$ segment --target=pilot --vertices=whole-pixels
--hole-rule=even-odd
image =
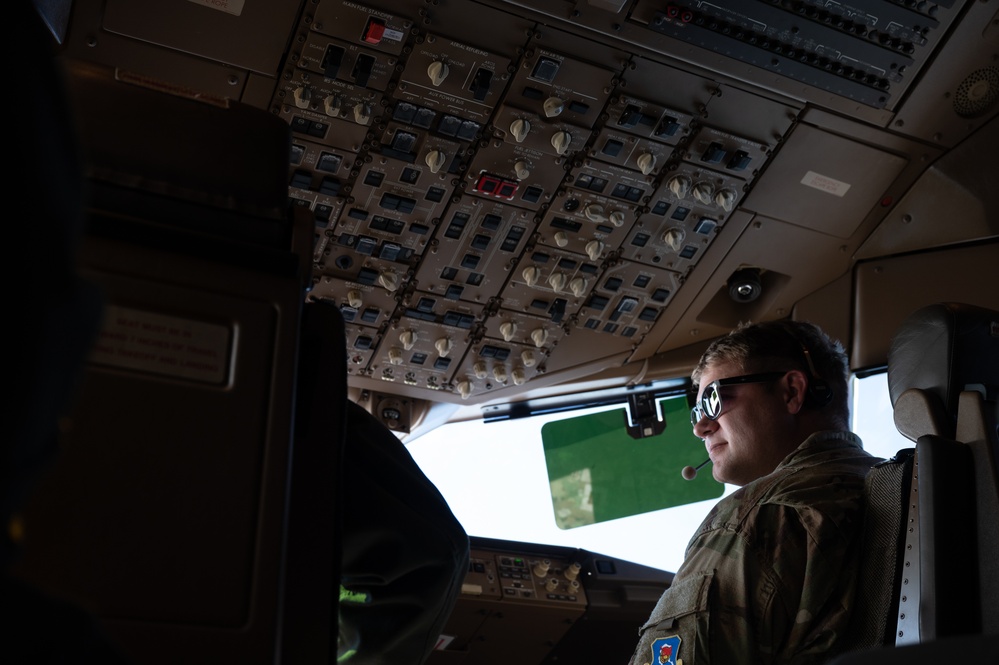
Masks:
[[[698,397],[690,415],[695,435],[704,440],[715,480],[741,487],[715,505],[689,541],[684,561],[643,627],[630,665],[657,664],[664,645],[672,645],[669,663],[689,665],[706,662],[732,664],[794,663],[800,665],[826,662],[846,649],[845,636],[855,603],[865,474],[879,459],[864,451],[861,440],[849,430],[847,359],[842,346],[812,324],[787,320],[743,325],[709,345],[692,374]]]
[[[468,536],[433,483],[427,478],[401,442],[385,425],[362,407],[348,399],[346,437],[343,461],[344,506],[338,662],[352,665],[419,664],[425,662],[435,648],[456,601],[470,561]]]

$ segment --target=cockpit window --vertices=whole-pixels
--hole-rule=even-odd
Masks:
[[[491,422],[473,421],[450,424],[422,436],[407,445],[413,457],[448,501],[452,510],[470,535],[522,542],[574,547],[673,572],[681,564],[687,543],[701,521],[720,498],[738,489],[724,484],[721,493],[695,502],[569,528],[559,528],[553,503],[543,433],[550,423],[597,413],[621,410],[622,404],[568,413],[551,413],[528,418]],[[853,428],[873,455],[888,458],[901,449],[915,445],[895,430],[884,372],[852,381]],[[694,449],[684,448],[683,457],[661,469],[663,481],[679,488],[689,485],[679,474],[684,465],[697,465],[705,456],[697,457],[696,438]],[[685,404],[681,424],[674,425],[667,414],[668,429],[692,438]],[[697,480],[706,475],[707,467],[699,472]]]

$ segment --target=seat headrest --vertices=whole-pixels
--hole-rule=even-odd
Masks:
[[[947,302],[924,307],[911,314],[899,328],[892,340],[888,355],[888,384],[891,401],[894,407],[902,394],[910,390],[917,390],[944,409],[951,422],[956,421],[959,395],[964,390],[978,390],[988,400],[995,401],[999,392],[999,312],[966,304]]]

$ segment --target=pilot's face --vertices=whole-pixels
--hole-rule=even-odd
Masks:
[[[717,481],[742,486],[771,472],[797,443],[792,441],[790,416],[782,399],[785,377],[762,383],[749,383],[720,387],[721,411],[715,420],[703,416],[693,427],[694,434],[703,440],[712,463],[712,475]],[[745,374],[738,365],[729,361],[707,365],[700,378],[699,385],[701,394],[716,380],[740,376]]]

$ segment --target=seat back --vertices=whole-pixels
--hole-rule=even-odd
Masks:
[[[999,553],[995,524],[999,524],[999,467],[996,462],[999,439],[997,428],[999,404],[999,312],[960,303],[941,303],[918,309],[903,324],[893,339],[888,360],[888,378],[896,425],[902,434],[916,442],[917,492],[910,519],[919,531],[918,605],[910,592],[899,608],[911,622],[900,643],[921,642],[945,637],[999,632],[999,574],[993,565]]]
[[[906,525],[913,472],[914,450],[908,447],[899,451],[895,456],[872,467],[865,480],[865,512],[862,538],[863,546],[863,560],[857,586],[857,600],[850,629],[851,634],[847,641],[852,650],[863,650],[894,643],[903,565],[900,560],[905,554]]]
[[[56,457],[25,508],[23,553],[14,572],[24,581],[87,609],[133,663],[330,663],[335,655],[336,598],[335,472],[342,431],[346,396],[343,334],[338,311],[302,330],[304,299],[310,281],[313,223],[309,209],[288,205],[287,177],[290,130],[285,122],[264,110],[150,87],[150,82],[94,66],[66,62],[68,89],[81,139],[87,178],[88,229],[80,251],[80,271],[103,291],[106,303],[104,322],[88,359]],[[308,423],[303,410],[317,409],[312,422],[295,429],[297,389],[299,423]],[[298,365],[322,374],[309,380]],[[308,352],[328,344],[326,356]]]
[[[894,649],[919,647],[949,644],[956,662],[993,662],[995,656],[979,653],[999,632],[999,574],[994,563],[999,556],[999,467],[996,462],[999,436],[999,312],[957,303],[942,303],[917,310],[903,324],[893,339],[888,360],[888,380],[896,427],[916,445],[899,453],[911,456],[911,477],[904,471],[888,478],[885,492],[871,490],[885,472],[881,464],[868,477],[868,512],[864,540],[864,569],[859,580],[861,593],[853,628],[855,649],[862,650],[879,643]],[[856,653],[835,662],[840,665],[884,662],[885,652]],[[893,512],[901,505],[901,521]],[[884,622],[877,614],[884,609]]]

